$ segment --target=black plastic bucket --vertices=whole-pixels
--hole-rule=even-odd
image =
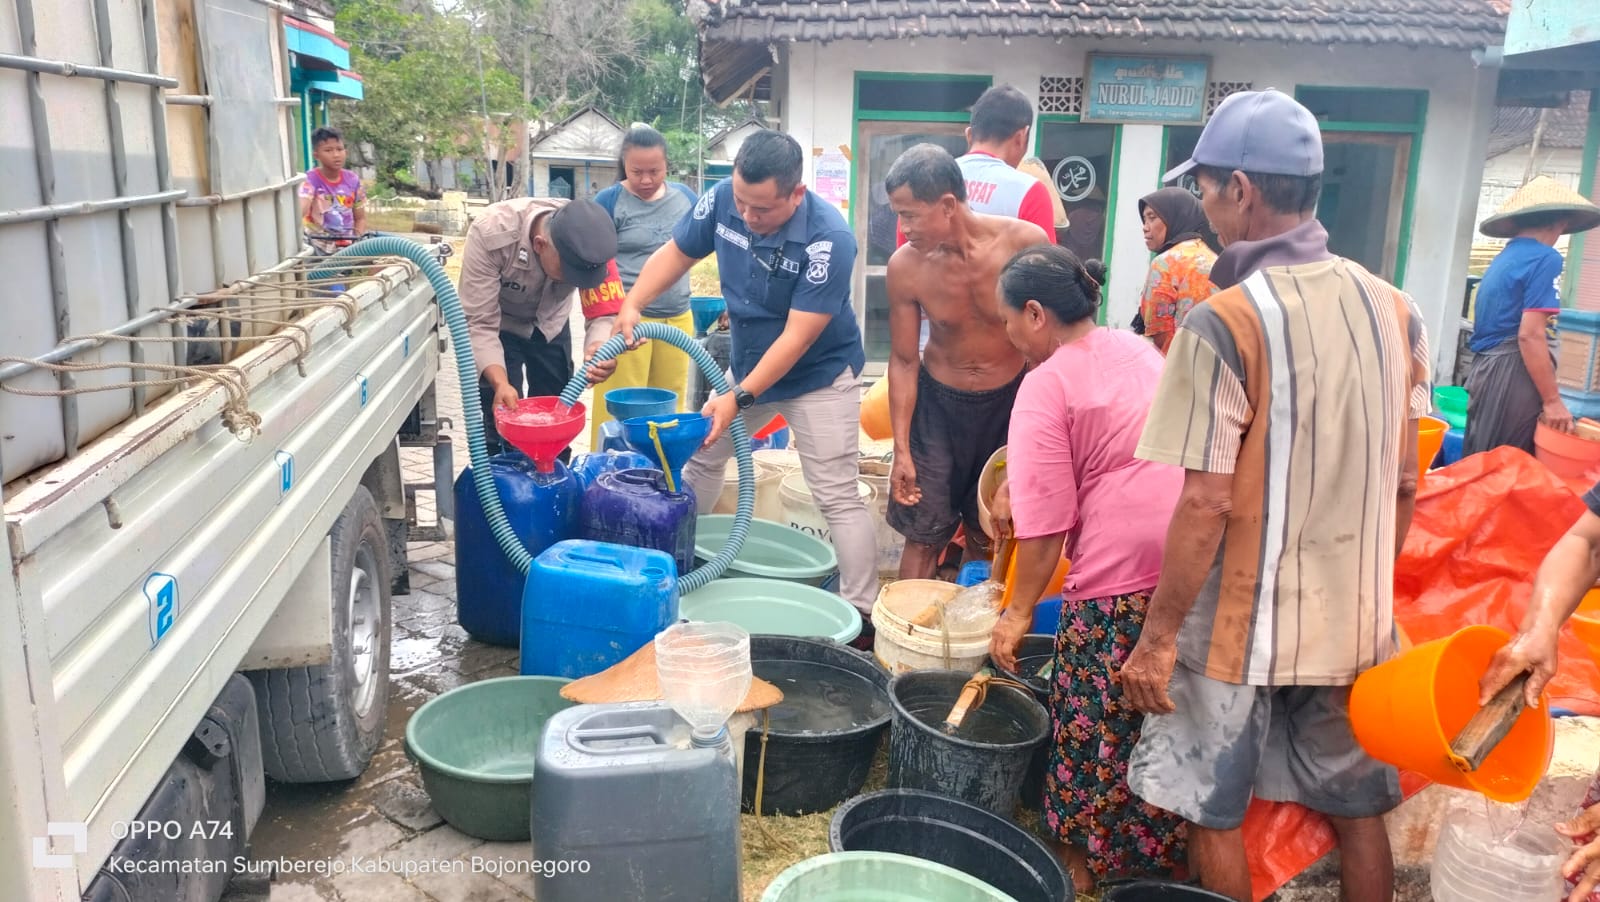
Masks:
[[[831,695],[843,693],[845,697],[821,699],[837,710],[873,708],[871,719],[854,719],[852,726],[822,731],[795,730],[784,726],[789,714],[782,703],[772,711],[772,726],[768,732],[761,814],[797,815],[829,810],[861,790],[891,715],[887,692],[889,674],[870,656],[829,640],[780,636],[752,635],[750,649],[753,674],[775,683],[781,690],[812,673],[832,687]],[[756,726],[746,734],[742,807],[747,814],[755,810],[756,780],[761,768],[762,714],[758,712]]]
[[[888,684],[893,713],[887,783],[892,788],[919,789],[963,799],[1007,819],[1013,816],[1019,791],[1035,750],[1046,740],[1050,730],[1048,713],[1031,694],[1011,686],[990,686],[985,703],[969,711],[958,736],[945,735],[941,724],[972,675],[945,670],[924,670],[898,674]]]
[[[1193,886],[1157,880],[1135,880],[1103,885],[1100,902],[1232,902],[1231,898]]]
[[[1049,710],[1050,681],[1037,676],[1041,670],[1054,659],[1056,635],[1035,633],[1024,636],[1014,653],[1018,663],[1015,671],[1005,670],[990,660],[991,665],[1002,675],[1028,686],[1037,700]],[[1044,773],[1048,765],[1049,741],[1036,748],[1020,790],[1021,803],[1030,810],[1042,810]]]
[[[1020,902],[1061,902],[1072,897],[1070,880],[1055,854],[1038,839],[1010,821],[968,803],[948,797],[915,790],[893,789],[860,796],[844,804],[832,818],[829,834],[830,851],[873,851],[910,855],[949,866],[977,878]]]

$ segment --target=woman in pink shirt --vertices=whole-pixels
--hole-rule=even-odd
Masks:
[[[1000,531],[1017,539],[1011,603],[994,630],[990,655],[1005,668],[1015,667],[1015,648],[1032,623],[1034,606],[1063,553],[1071,562],[1057,635],[1050,701],[1054,739],[1045,778],[1044,822],[1062,845],[1061,854],[1081,891],[1109,877],[1168,876],[1183,859],[1182,820],[1132,797],[1125,783],[1128,755],[1138,738],[1143,716],[1125,704],[1114,676],[1136,644],[1159,572],[1166,531],[1183,482],[1181,469],[1135,459],[1134,453],[1161,374],[1163,357],[1149,342],[1132,333],[1100,327],[1095,321],[1105,269],[1097,260],[1086,265],[1064,247],[1043,245],[1017,253],[1000,274],[998,309],[1010,340],[1034,366],[1017,392],[1008,439],[1005,487],[995,513]]]

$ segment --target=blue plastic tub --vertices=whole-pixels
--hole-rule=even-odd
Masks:
[[[676,568],[670,555],[660,551],[581,540],[558,542],[533,560],[522,601],[520,673],[575,678],[595,674],[626,658],[679,619]]]

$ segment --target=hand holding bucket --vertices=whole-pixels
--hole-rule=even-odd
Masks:
[[[1488,626],[1469,626],[1446,638],[1423,643],[1363,673],[1352,687],[1349,708],[1352,731],[1371,756],[1399,768],[1415,771],[1438,783],[1480,793],[1498,802],[1515,803],[1526,799],[1544,776],[1553,752],[1553,730],[1546,701],[1536,708],[1523,707],[1511,716],[1503,737],[1494,742],[1492,721],[1513,709],[1479,708],[1479,681],[1496,652],[1511,639],[1504,631]],[[1464,744],[1477,746],[1472,753],[1461,755]],[[1473,724],[1480,711],[1490,712]]]

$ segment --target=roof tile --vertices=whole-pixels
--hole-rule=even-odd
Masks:
[[[1320,0],[1295,8],[1279,0],[1146,0],[1130,3],[1113,0],[891,0],[839,0],[800,2],[785,0],[713,0],[701,23],[707,40],[744,43],[828,39],[886,39],[913,34],[931,37],[983,37],[1034,34],[1078,37],[1133,36],[1152,39],[1253,40],[1314,44],[1337,40],[1345,42],[1456,49],[1469,49],[1498,44],[1505,28],[1504,0]]]

